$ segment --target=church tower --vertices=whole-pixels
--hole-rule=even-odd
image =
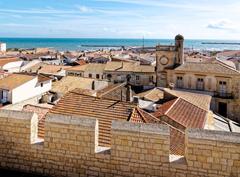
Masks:
[[[178,65],[184,64],[184,38],[183,36],[179,34],[179,36],[178,34],[175,38],[175,44],[177,52],[177,57],[176,57],[178,61],[176,61],[176,64],[180,64]]]
[[[167,75],[167,70],[176,68],[178,66],[184,63],[184,37],[180,34],[175,37],[175,45],[160,45],[156,46],[156,75],[157,81],[156,86],[163,87],[167,87],[169,83],[168,84]]]

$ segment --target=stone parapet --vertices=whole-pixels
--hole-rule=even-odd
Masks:
[[[52,115],[48,115],[46,119],[44,140],[40,141],[36,140],[37,128],[37,115],[30,113],[11,111],[0,111],[0,167],[13,169],[53,176],[110,176],[129,176],[133,177],[138,176],[148,177],[163,176],[179,176],[192,177],[199,176],[225,177],[227,176],[236,177],[240,176],[240,134],[194,129],[187,130],[186,135],[186,141],[185,145],[186,149],[185,157],[175,157],[169,154],[170,139],[169,132],[169,127],[164,125],[148,124],[138,124],[121,121],[113,121],[112,126],[112,140],[110,148],[102,147],[98,147],[98,121],[94,119],[74,116]]]

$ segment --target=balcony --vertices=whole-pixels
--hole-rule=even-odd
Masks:
[[[218,98],[227,99],[234,99],[234,97],[232,93],[216,92],[214,92],[214,97]]]

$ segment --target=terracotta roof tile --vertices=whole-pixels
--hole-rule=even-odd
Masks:
[[[131,116],[129,120],[130,122],[139,123],[156,123],[165,124],[170,126],[170,154],[179,155],[184,155],[185,147],[185,134],[183,131],[179,130],[166,122],[162,121],[163,120],[158,119],[152,115],[139,108],[135,108],[133,111]]]
[[[172,127],[170,127],[170,154],[178,155],[182,155],[183,156],[185,152],[185,134],[177,129]]]
[[[168,121],[174,121],[183,126],[186,128],[204,128],[205,123],[207,116],[207,111],[200,108],[181,98],[179,98],[170,101],[162,105],[153,115],[161,119],[161,116],[166,116],[170,119],[172,119]],[[165,121],[167,120],[166,118]]]
[[[50,111],[50,113],[54,114],[73,115],[82,116],[91,118],[98,119],[99,123],[99,145],[102,146],[108,147],[110,146],[111,136],[111,126],[112,120],[120,120],[127,121],[134,107],[135,106],[129,103],[99,98],[80,94],[77,94],[77,93],[73,91],[68,93],[59,101],[57,105],[53,107]]]
[[[168,109],[176,102],[177,98],[175,99],[174,99],[165,103],[162,105],[160,105],[157,109],[157,111],[152,114],[156,117],[159,117],[165,114]]]
[[[148,113],[145,111],[137,107],[135,108],[134,109],[129,120],[129,121],[139,123],[158,123],[161,121],[155,117],[149,113]]]
[[[179,97],[199,107],[203,109],[208,111],[210,107],[211,98],[212,98],[211,96],[203,94],[195,93],[188,92],[183,90],[172,90],[168,88],[164,88],[164,92],[168,94],[172,95],[177,98]]]
[[[103,89],[98,91],[97,93],[97,97],[100,97],[98,98],[103,97],[104,99],[104,96],[111,92],[113,92],[113,91],[122,87],[126,86],[126,83],[120,83],[118,84],[114,84],[110,85],[107,87]]]
[[[40,138],[44,138],[45,130],[45,119],[47,112],[48,114],[49,108],[45,108],[33,105],[26,105],[23,107],[23,111],[26,112],[33,112],[37,114],[38,116],[38,121],[39,119],[38,126],[38,137]]]

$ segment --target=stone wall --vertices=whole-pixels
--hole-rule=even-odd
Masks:
[[[169,127],[155,124],[137,124],[121,121],[114,121],[112,125],[112,144],[111,148],[97,147],[98,135],[98,121],[90,118],[70,117],[59,115],[49,115],[46,120],[44,141],[36,137],[38,120],[36,114],[5,110],[0,112],[0,164],[2,168],[8,168],[54,176],[139,176],[214,176],[218,177],[229,176],[235,177],[240,176],[240,138],[239,134],[190,129],[186,132],[186,152],[185,157],[178,157],[169,155]]]

